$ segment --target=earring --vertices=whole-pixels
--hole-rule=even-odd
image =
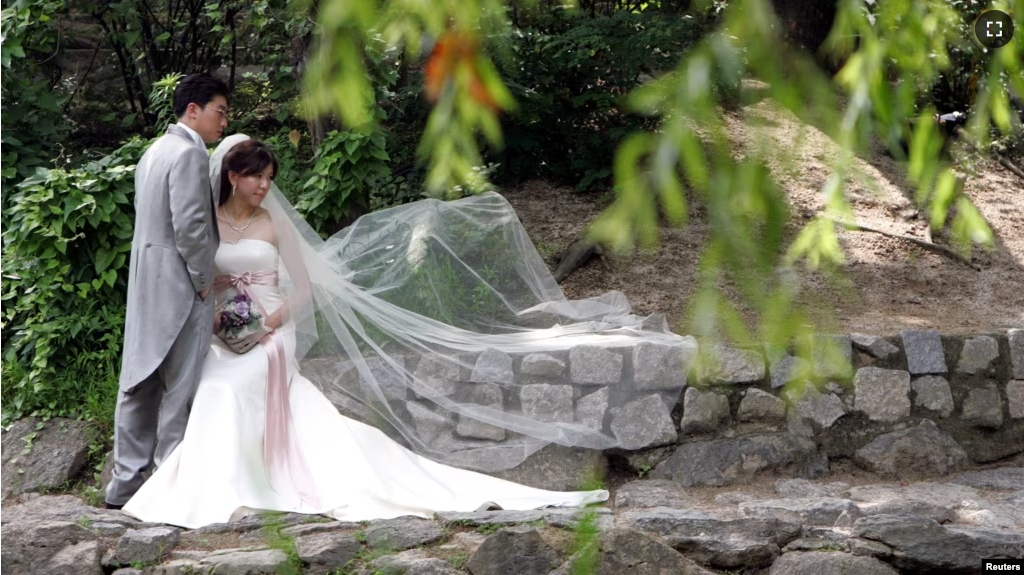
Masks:
[[[236,185],[232,185],[232,196],[235,196],[237,186]]]

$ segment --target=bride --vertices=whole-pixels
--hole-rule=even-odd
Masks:
[[[365,216],[331,239],[323,242],[295,212],[272,183],[278,164],[267,146],[240,134],[224,139],[210,161],[222,242],[216,255],[218,310],[224,300],[244,292],[259,306],[268,335],[246,353],[236,353],[216,337],[206,358],[183,441],[122,510],[142,520],[195,528],[265,511],[323,514],[339,520],[357,521],[410,515],[429,517],[439,511],[471,511],[490,504],[515,511],[550,506],[580,506],[608,499],[606,490],[559,492],[536,489],[480,473],[513,467],[548,443],[603,449],[619,445],[603,422],[577,422],[571,413],[533,409],[516,392],[511,360],[545,363],[549,376],[564,384],[567,376],[554,374],[574,347],[622,348],[642,340],[686,350],[692,340],[644,328],[618,293],[576,303],[565,300],[507,203],[495,193],[450,203],[427,200]],[[592,391],[614,405],[630,400],[632,391],[568,384],[573,401]]]

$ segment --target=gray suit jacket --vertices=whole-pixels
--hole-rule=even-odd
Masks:
[[[214,258],[219,242],[209,175],[209,155],[181,127],[170,125],[166,134],[153,143],[137,165],[135,180],[135,227],[130,262],[123,354],[119,388],[127,392],[157,369],[177,337],[201,291],[211,287],[214,279]]]

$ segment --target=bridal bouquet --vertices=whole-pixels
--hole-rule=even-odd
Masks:
[[[220,322],[217,336],[235,352],[241,354],[247,352],[258,343],[260,339],[270,331],[263,324],[262,317],[256,305],[248,295],[241,293],[225,301],[216,312]]]

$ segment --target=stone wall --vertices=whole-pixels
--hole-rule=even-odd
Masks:
[[[943,335],[934,331],[914,330],[887,337],[856,334],[820,338],[812,366],[784,353],[772,354],[721,348],[712,353],[723,358],[719,372],[696,379],[682,395],[678,445],[653,469],[653,476],[676,479],[686,485],[720,485],[743,482],[763,472],[788,468],[792,475],[814,476],[858,467],[888,478],[904,479],[941,475],[977,464],[996,462],[1024,452],[1024,330],[1012,329],[1004,332],[965,336]],[[800,385],[799,377],[810,373],[819,385]]]
[[[610,466],[690,485],[724,485],[748,482],[763,474],[814,477],[861,468],[887,478],[906,479],[939,475],[1024,454],[1024,330],[1013,329],[996,333],[962,336],[917,329],[885,337],[858,334],[819,337],[809,362],[784,352],[716,347],[698,356],[683,349],[644,343],[631,347],[609,348],[582,346],[556,353],[509,355],[493,350],[460,358],[459,365],[443,365],[406,358],[406,368],[444,395],[526,414],[539,419],[571,420],[619,439],[622,447],[602,452],[551,446],[501,476],[548,488],[571,489]],[[385,386],[391,407],[407,411],[419,432],[440,447],[457,446],[472,455],[475,447],[515,440],[499,428],[440,414],[402,385]],[[352,404],[325,388],[343,411],[358,416]]]

